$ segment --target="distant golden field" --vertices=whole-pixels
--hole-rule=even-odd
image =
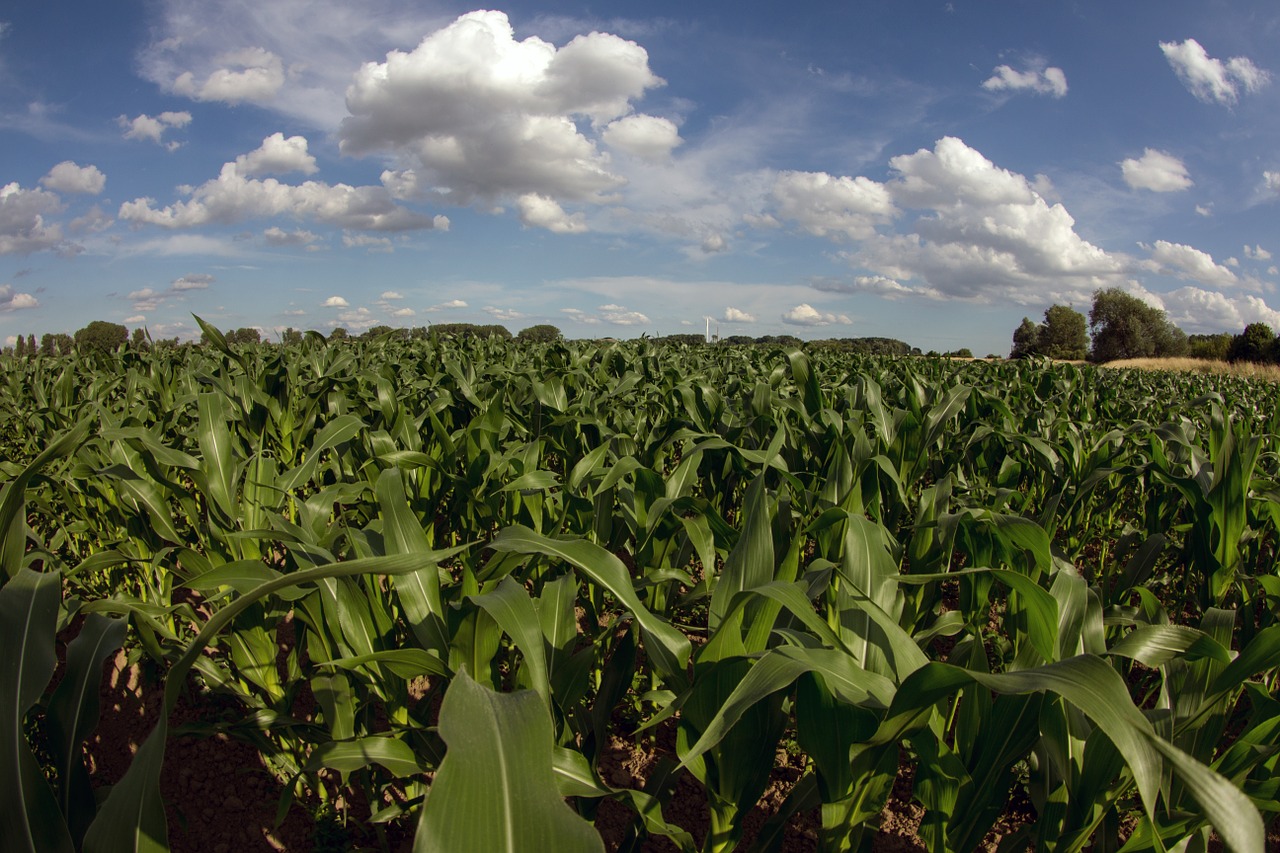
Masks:
[[[1134,368],[1146,370],[1191,372],[1228,375],[1273,381],[1280,381],[1280,365],[1269,365],[1243,362],[1235,363],[1185,357],[1172,358],[1142,358],[1117,360],[1101,365],[1108,368]]]

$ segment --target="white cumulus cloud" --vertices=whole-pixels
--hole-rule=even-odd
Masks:
[[[291,246],[310,246],[320,240],[319,235],[305,229],[295,229],[291,231],[286,231],[276,226],[272,226],[264,230],[263,235],[267,245],[276,247]]]
[[[40,303],[33,294],[21,292],[14,292],[10,285],[0,285],[0,313],[5,313],[39,307]]]
[[[124,115],[117,116],[117,124],[125,131],[123,135],[124,139],[141,140],[150,140],[171,150],[175,150],[182,144],[176,141],[165,142],[163,136],[167,130],[184,128],[192,122],[191,113],[184,111],[165,111],[154,117],[142,114],[131,119]]]
[[[388,232],[448,228],[448,219],[442,216],[429,217],[396,205],[385,187],[347,185],[310,181],[297,185],[283,183],[274,178],[258,179],[244,177],[235,161],[224,164],[218,177],[187,191],[188,199],[158,209],[151,198],[140,198],[122,205],[118,214],[120,219],[174,229],[200,227],[211,223],[232,224],[251,219],[287,215],[354,230]]]
[[[47,223],[44,217],[58,212],[63,208],[56,194],[38,188],[24,189],[15,181],[0,187],[0,255],[29,253],[62,247],[64,239],[60,225],[56,223]]]
[[[1245,257],[1254,260],[1259,260],[1263,261],[1272,259],[1272,253],[1259,245],[1251,246],[1245,245],[1243,249],[1243,253]]]
[[[517,198],[517,206],[521,223],[527,227],[540,227],[561,234],[583,233],[588,230],[583,213],[568,214],[555,199],[534,193],[527,193]]]
[[[321,303],[322,307],[339,308],[345,308],[349,307],[349,302],[343,297],[335,295],[327,298]]]
[[[1233,57],[1225,62],[1209,56],[1206,50],[1193,38],[1182,42],[1163,42],[1159,44],[1161,50],[1183,84],[1197,99],[1207,103],[1213,102],[1228,106],[1237,102],[1241,89],[1247,93],[1253,93],[1264,87],[1270,80],[1269,72],[1256,66],[1251,60],[1245,57]]]
[[[576,117],[588,118],[595,127],[630,113],[632,102],[663,81],[649,70],[647,52],[635,43],[600,31],[578,36],[561,48],[534,36],[517,42],[508,16],[498,11],[473,11],[426,37],[412,52],[391,51],[382,63],[365,63],[347,91],[348,115],[339,132],[341,151],[354,155],[388,151],[402,155],[430,176],[424,182],[449,200],[461,204],[534,194],[561,200],[596,200],[621,185],[622,179],[609,171],[608,157],[576,126]]]
[[[1193,185],[1185,166],[1179,159],[1165,152],[1146,147],[1141,158],[1127,158],[1120,163],[1124,180],[1133,189],[1145,189],[1156,192],[1173,192],[1187,189]]]
[[[264,139],[262,145],[252,152],[237,157],[235,162],[238,175],[245,177],[255,177],[266,174],[282,174],[296,171],[309,175],[319,171],[315,159],[308,151],[308,140],[299,134],[285,139],[283,133],[278,132]]]
[[[840,324],[847,325],[853,322],[847,315],[820,312],[807,303],[802,303],[781,314],[782,321],[787,324],[813,327]]]
[[[752,323],[756,322],[756,317],[750,313],[731,306],[725,308],[723,316],[723,321],[727,323]]]
[[[602,139],[609,147],[651,163],[659,163],[668,159],[675,148],[683,143],[676,124],[667,118],[640,114],[626,116],[612,122],[603,129]]]
[[[1095,289],[1124,284],[1127,264],[1077,235],[1074,220],[1061,203],[1049,205],[1025,176],[1000,168],[956,137],[943,137],[930,149],[892,158],[889,164],[897,175],[885,185],[898,207],[926,211],[915,221],[912,233],[875,236],[844,257],[884,278],[927,296],[1032,304],[1088,301]]]
[[[855,240],[864,239],[872,235],[877,224],[889,221],[896,212],[889,191],[884,185],[863,177],[835,177],[825,173],[788,171],[777,174],[771,193],[779,217],[794,221],[812,235],[826,237],[843,237]]]
[[[627,326],[648,325],[651,321],[648,316],[640,312],[630,310],[624,306],[615,304],[599,305],[600,317],[603,321],[614,325]]]
[[[192,71],[184,71],[172,81],[171,88],[175,93],[202,101],[217,101],[235,105],[244,102],[264,103],[271,100],[284,84],[285,74],[281,58],[272,52],[260,47],[250,47],[220,55],[214,59],[216,67],[199,83]]]
[[[195,290],[207,289],[215,279],[213,275],[205,273],[190,273],[176,279],[171,283],[171,289],[176,292]]]
[[[1238,276],[1225,266],[1215,263],[1211,255],[1188,245],[1172,243],[1163,240],[1156,242],[1151,248],[1151,262],[1155,270],[1216,287],[1229,287],[1239,283]]]
[[[42,185],[51,190],[60,192],[96,195],[101,193],[105,187],[106,177],[95,165],[81,166],[69,160],[58,163],[39,181]]]
[[[1000,65],[993,71],[993,75],[982,84],[983,88],[992,91],[1026,91],[1038,94],[1046,94],[1059,99],[1067,94],[1068,88],[1065,74],[1060,67],[1033,67],[1023,71],[1018,71],[1008,65]]]

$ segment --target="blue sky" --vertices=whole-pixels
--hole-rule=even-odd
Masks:
[[[19,0],[0,9],[0,337],[74,330],[97,318],[148,328],[154,336],[194,336],[194,313],[222,327],[360,329],[451,322],[558,325],[569,337],[629,337],[704,330],[707,317],[722,335],[894,336],[926,349],[1006,353],[1017,322],[1062,302],[1086,311],[1097,288],[1122,287],[1161,307],[1187,332],[1237,331],[1255,320],[1280,328],[1280,80],[1280,9],[1267,2],[997,2],[982,0],[768,4],[750,12],[740,3],[519,3],[487,11],[453,3],[319,0],[126,0],[114,3]]]

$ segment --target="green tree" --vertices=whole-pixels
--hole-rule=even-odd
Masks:
[[[1040,329],[1029,317],[1024,317],[1020,325],[1013,333],[1013,344],[1009,357],[1013,359],[1020,359],[1042,354],[1039,343]]]
[[[1177,356],[1186,354],[1188,348],[1186,335],[1167,319],[1164,311],[1150,305],[1118,288],[1097,291],[1089,315],[1089,326],[1092,336],[1091,361],[1102,362],[1132,358]]]
[[[1045,311],[1045,319],[1038,331],[1038,347],[1042,353],[1053,359],[1068,360],[1080,360],[1086,357],[1089,346],[1086,319],[1084,315],[1065,305],[1054,305]]]
[[[70,354],[74,343],[72,337],[65,333],[47,333],[42,336],[40,343],[40,350],[43,355],[65,355]]]
[[[1241,334],[1233,337],[1226,353],[1226,359],[1231,362],[1247,362],[1264,363],[1270,360],[1270,355],[1276,336],[1268,324],[1256,322],[1247,325]]]
[[[291,327],[287,327],[282,334],[282,343],[286,346],[295,346],[301,344],[303,337],[301,332]]]
[[[347,329],[343,327],[335,327],[327,338],[331,341],[338,340],[346,340],[349,336]]]
[[[123,325],[107,321],[95,320],[76,332],[74,338],[75,348],[82,353],[88,353],[92,352],[109,353],[114,352],[128,341],[129,333],[128,329]]]
[[[1195,358],[1220,361],[1225,361],[1234,336],[1229,333],[1221,333],[1210,335],[1188,335],[1188,355]]]
[[[516,335],[516,340],[523,342],[542,343],[548,343],[560,340],[562,336],[561,331],[556,326],[549,324],[538,324],[523,329]]]
[[[28,334],[26,342],[26,350],[29,355],[36,355],[37,351],[36,342],[34,334]]]
[[[143,327],[138,327],[133,330],[131,342],[131,347],[136,350],[141,351],[148,351],[150,348],[147,332]]]
[[[26,351],[26,339],[21,335],[17,335],[14,347],[14,353],[16,357],[22,357],[27,354]]]

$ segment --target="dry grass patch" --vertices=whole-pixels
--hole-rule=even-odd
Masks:
[[[1246,362],[1230,363],[1219,361],[1186,357],[1148,358],[1125,359],[1109,362],[1100,366],[1108,368],[1130,368],[1146,370],[1184,372],[1192,372],[1241,377],[1280,382],[1280,365],[1260,364]]]

